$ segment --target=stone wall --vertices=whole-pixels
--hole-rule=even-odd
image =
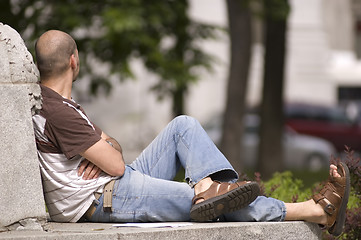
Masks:
[[[27,223],[41,222],[46,220],[45,204],[43,197],[41,181],[31,117],[34,112],[41,107],[40,92],[40,88],[37,83],[39,74],[32,57],[19,34],[13,29],[7,25],[0,23],[0,95],[1,99],[0,110],[0,165],[0,230],[7,229],[8,226],[18,223],[18,228]],[[28,221],[30,219],[35,221]]]

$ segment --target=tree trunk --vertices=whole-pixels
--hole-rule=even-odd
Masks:
[[[178,115],[182,115],[185,113],[184,104],[184,97],[187,91],[186,87],[179,87],[173,92],[172,97],[172,101],[173,99],[172,105],[172,109],[173,117],[180,116]]]
[[[284,128],[283,105],[284,71],[286,37],[287,17],[281,18],[276,18],[269,13],[267,13],[267,3],[265,7],[266,14],[265,25],[266,29],[265,40],[265,51],[264,72],[262,100],[260,116],[261,118],[260,135],[259,156],[257,168],[256,170],[260,172],[264,179],[270,178],[274,172],[283,170],[283,136]],[[287,0],[283,0],[285,6],[288,6]]]
[[[223,122],[223,133],[220,148],[238,173],[241,173],[242,169],[241,154],[241,138],[243,131],[243,118],[245,106],[245,98],[247,86],[249,68],[251,52],[251,15],[247,0],[227,0],[227,4],[230,36],[230,65],[227,92],[226,107]]]

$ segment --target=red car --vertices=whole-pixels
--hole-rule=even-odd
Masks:
[[[358,122],[353,122],[347,118],[346,113],[340,108],[334,108],[322,106],[303,104],[289,104],[285,106],[285,118],[286,124],[299,133],[316,136],[327,140],[334,145],[338,152],[341,152],[345,150],[345,145],[349,146],[353,150],[357,152],[361,152],[361,127]]]

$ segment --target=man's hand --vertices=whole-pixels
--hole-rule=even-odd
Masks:
[[[102,171],[101,169],[89,161],[88,160],[84,160],[80,163],[78,171],[78,176],[80,176],[84,173],[83,177],[81,177],[85,180],[97,179]]]

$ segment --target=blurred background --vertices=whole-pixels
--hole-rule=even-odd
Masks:
[[[266,178],[276,171],[288,169],[326,172],[331,156],[339,156],[347,146],[356,151],[361,151],[361,127],[360,123],[361,95],[361,0],[170,0],[160,1],[130,0],[78,1],[3,0],[0,4],[0,21],[16,29],[21,35],[30,51],[34,53],[34,41],[47,29],[58,29],[70,33],[77,42],[81,60],[81,75],[75,83],[74,99],[82,105],[91,119],[107,133],[117,139],[123,147],[125,158],[128,163],[134,160],[159,132],[175,115],[186,114],[198,119],[235,168],[242,174],[246,169],[260,172]]]

